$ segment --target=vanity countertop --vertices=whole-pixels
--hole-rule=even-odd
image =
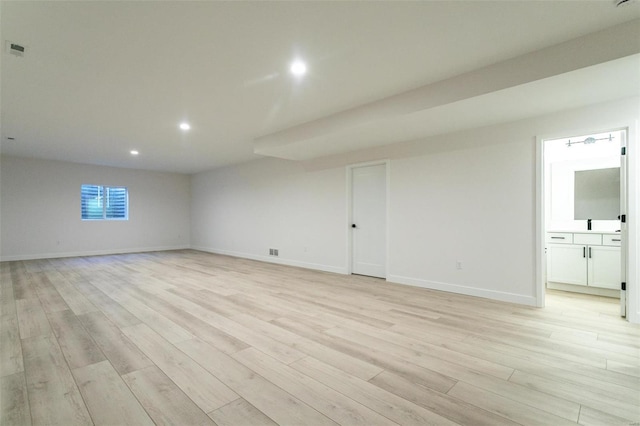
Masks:
[[[557,230],[553,229],[555,230],[548,230],[545,232],[550,233],[565,233],[598,234],[610,234],[619,235],[621,231],[614,231],[606,230],[608,231],[598,230],[573,230],[561,229]]]

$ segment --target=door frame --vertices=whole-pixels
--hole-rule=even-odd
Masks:
[[[595,129],[591,128],[574,129],[570,131],[554,133],[536,136],[536,204],[535,263],[536,267],[535,286],[536,306],[541,308],[545,306],[546,259],[545,252],[545,217],[544,182],[545,178],[544,167],[544,141],[572,137],[570,136],[622,131],[626,133],[626,154],[627,166],[624,178],[626,190],[626,206],[627,224],[625,251],[622,255],[626,258],[626,271],[622,271],[622,276],[626,276],[627,321],[634,323],[640,323],[640,292],[638,287],[640,283],[640,271],[637,259],[640,254],[640,230],[637,219],[640,215],[640,177],[638,173],[640,162],[640,146],[638,129],[639,125],[637,120],[631,123],[625,123],[615,126],[599,126]]]
[[[353,267],[352,265],[353,259],[353,234],[351,226],[353,222],[353,199],[352,195],[353,175],[353,169],[370,166],[385,165],[385,205],[385,216],[386,214],[385,226],[385,281],[389,275],[389,232],[390,188],[390,160],[386,159],[382,160],[372,161],[367,162],[357,163],[346,166],[346,206],[347,206],[345,227],[346,229],[346,274],[351,276]]]

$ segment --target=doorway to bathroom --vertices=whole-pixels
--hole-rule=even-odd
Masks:
[[[626,151],[626,130],[618,130],[554,139],[543,140],[543,196],[544,250],[544,288],[569,292],[620,299],[621,315],[625,316],[627,307],[625,283],[626,263]]]

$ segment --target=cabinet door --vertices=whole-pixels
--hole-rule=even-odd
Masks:
[[[589,253],[588,258],[588,275],[589,279],[588,286],[616,289],[620,289],[621,265],[621,252],[619,247],[599,246],[588,246]]]
[[[585,256],[586,246],[581,245],[563,244],[549,244],[547,247],[547,281],[581,285],[587,285],[587,260]]]

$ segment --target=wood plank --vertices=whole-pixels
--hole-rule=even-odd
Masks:
[[[620,346],[627,346],[636,349],[640,349],[640,342],[638,342],[638,339],[631,339],[626,336],[620,336],[612,334],[606,333],[600,333],[597,340],[609,343],[613,343]]]
[[[51,327],[44,311],[41,305],[40,300],[36,298],[37,299],[20,299],[16,300],[16,306],[19,329],[21,339],[25,339],[38,336],[45,336],[51,334]]]
[[[179,295],[194,296],[200,301],[198,303],[205,308],[213,311],[225,316],[230,317],[237,313],[240,310],[244,310],[241,305],[237,303],[235,299],[231,299],[217,294],[215,292],[208,289],[190,290],[185,293],[184,288],[178,288],[171,290],[171,291]],[[271,320],[281,315],[270,311],[266,310],[259,306],[252,308],[252,315],[265,321]]]
[[[260,352],[253,348],[249,348],[231,355],[237,360],[287,392],[296,395],[299,399],[334,421],[339,424],[359,425],[384,424],[390,425],[395,423],[327,386]]]
[[[555,415],[572,421],[576,421],[578,417],[580,409],[580,404],[570,400],[553,396],[534,388],[476,373],[472,373],[466,375],[460,380],[475,386],[515,401],[523,403]]]
[[[234,353],[242,349],[246,349],[249,345],[234,337],[208,324],[208,323],[193,315],[186,309],[181,307],[182,298],[172,293],[161,291],[153,294],[145,291],[136,290],[137,296],[145,299],[147,305],[184,328],[195,336],[206,341],[226,353]]]
[[[135,326],[125,327],[123,331],[134,343],[206,413],[214,410],[240,397],[214,376],[208,372],[144,323]]]
[[[263,413],[245,400],[241,398],[226,405],[216,410],[212,411],[209,415],[215,422],[219,426],[235,426],[240,425],[263,426],[276,426],[277,424]]]
[[[97,425],[117,425],[121,424],[150,425],[155,424],[136,400],[129,389],[108,361],[101,362],[72,370],[80,391],[92,417],[93,422]]]
[[[107,292],[109,296],[127,310],[133,314],[148,326],[161,335],[167,340],[172,343],[192,338],[194,336],[182,327],[155,311],[144,303],[129,295],[124,291],[118,290],[112,284],[101,283],[99,288],[109,289]]]
[[[383,371],[382,367],[373,364],[344,353],[306,338],[302,337],[292,343],[291,346],[296,349],[328,364],[332,366],[364,380],[368,380]]]
[[[108,319],[121,328],[130,326],[142,323],[142,321],[126,309],[103,293],[99,290],[92,286],[88,287],[85,286],[85,290],[91,288],[93,292],[89,294],[85,294],[88,300],[102,312]]]
[[[619,337],[636,338],[640,337],[640,332],[637,328],[618,317],[607,319],[602,316],[584,313],[578,317],[574,317],[565,313],[554,313],[551,309],[547,309],[543,315],[535,311],[520,311],[514,312],[514,315],[524,318],[532,319],[540,322],[553,325],[566,326],[568,325],[577,330],[591,331],[610,335],[614,334]]]
[[[25,377],[23,372],[19,372],[11,375],[0,377],[0,425],[19,425],[24,426],[31,425],[31,419]]]
[[[16,300],[14,291],[12,275],[6,267],[7,270],[2,272],[0,276],[0,319],[7,317],[15,318],[16,314],[15,300]]]
[[[435,390],[445,392],[455,384],[455,379],[440,373],[417,365],[406,360],[374,348],[361,345],[350,341],[325,334],[313,333],[309,333],[306,337],[318,343],[356,358],[373,365],[395,373],[412,381]],[[294,321],[282,318],[274,322],[282,327],[293,330],[299,330],[299,325]]]
[[[625,394],[624,399],[617,396],[612,396],[606,392],[595,389],[588,389],[583,386],[573,384],[527,373],[516,370],[509,380],[514,383],[537,389],[557,397],[573,401],[582,405],[590,407],[605,413],[631,420],[640,419],[640,405],[637,399],[635,401],[628,399]]]
[[[328,329],[345,323],[343,321],[339,321],[333,322],[325,318],[321,318],[318,316],[310,316],[308,311],[306,314],[298,313],[293,314],[283,315],[278,318],[287,318],[292,319],[296,321],[303,327],[309,331],[318,333],[322,333]],[[271,321],[271,323],[275,323],[276,319]]]
[[[18,322],[17,317],[15,315],[1,315],[0,320],[0,377],[11,375],[24,371],[23,359]]]
[[[528,405],[468,384],[463,382],[458,382],[447,394],[473,405],[523,425],[536,425],[543,426],[552,425],[557,426],[568,425],[574,425],[576,423]]]
[[[580,413],[579,424],[586,426],[634,426],[639,422],[630,422],[629,420],[625,419],[593,409],[587,406],[583,406]]]
[[[457,379],[462,380],[501,395],[509,397],[517,401],[533,405],[538,408],[573,421],[577,420],[580,405],[560,398],[554,398],[544,393],[522,386],[468,369],[453,367],[447,364],[441,364],[441,366],[432,366],[436,371],[443,372]],[[396,356],[401,354],[380,351],[378,347],[374,349],[370,341],[363,346],[359,346],[354,342],[342,339],[327,340],[317,336],[313,339],[320,338],[326,345],[334,345],[341,350],[356,354],[365,359],[369,358],[371,362],[382,366],[386,369],[415,383],[437,390],[445,392],[456,383],[449,377],[449,387],[434,375],[433,371],[416,366]],[[443,383],[440,388],[433,384]]]
[[[79,320],[91,336],[97,345],[119,374],[123,375],[133,371],[146,368],[154,365],[152,361],[138,349],[138,347],[127,337],[121,331],[121,330],[108,320],[106,316],[100,312],[94,312],[78,316]]]
[[[607,360],[607,370],[623,374],[627,376],[631,376],[636,378],[640,378],[640,363],[631,365],[630,364],[622,363],[610,360]],[[640,380],[636,380],[635,382],[640,384]]]
[[[578,344],[583,343],[591,344],[598,339],[598,334],[594,332],[589,332],[574,330],[570,331],[555,331],[550,334],[550,339],[555,340],[573,342]]]
[[[71,369],[73,369],[106,360],[104,356],[91,337],[71,310],[48,313],[49,320],[60,347]]]
[[[507,416],[497,415],[469,403],[462,399],[457,399],[447,394],[441,393],[416,384],[404,378],[385,371],[369,381],[371,383],[426,409],[438,414],[460,424],[484,425],[488,426],[501,425],[516,425],[517,423],[508,420]],[[453,386],[455,388],[460,382]]]
[[[319,327],[309,324],[308,318],[306,318],[301,321],[299,316],[290,317],[284,316],[277,319],[270,321],[270,323],[303,337],[311,338],[312,335],[317,337],[326,336],[325,331],[331,328],[338,326],[341,322],[333,323],[330,321],[326,321],[326,327]],[[322,321],[324,321],[323,317]]]
[[[35,287],[32,281],[32,275],[26,271],[23,266],[17,266],[18,262],[14,262],[15,266],[13,271],[11,273],[12,282],[13,284],[14,296],[16,300],[23,299],[37,299],[38,297]]]
[[[238,306],[237,311],[254,312],[254,310],[259,308],[270,313],[272,319],[284,316],[298,315],[305,312],[292,305],[289,303],[283,303],[278,298],[270,296],[266,294],[256,298],[254,294],[240,293],[232,295],[225,298]]]
[[[515,370],[509,367],[434,345],[423,344],[416,340],[408,338],[396,338],[393,333],[382,330],[377,337],[344,327],[336,327],[326,331],[327,334],[378,348],[385,348],[395,355],[421,366],[455,377],[454,373],[448,373],[457,369],[468,369],[507,380]]]
[[[380,373],[383,369],[381,368],[327,347],[283,328],[277,326],[276,324],[263,321],[246,314],[236,314],[231,318],[235,321],[253,330],[259,331],[272,338],[286,344],[291,347],[303,353],[314,357],[351,374],[366,380]]]
[[[44,311],[48,313],[61,311],[69,309],[68,305],[53,286],[47,276],[42,272],[32,274],[32,280]]]
[[[311,309],[325,309],[334,315],[356,321],[364,323],[381,328],[388,328],[394,325],[394,323],[357,312],[351,311],[342,307],[337,307],[327,303],[322,303],[318,301],[320,293],[316,293],[314,297],[306,298],[302,297],[298,294],[293,295],[283,294],[280,297],[285,300],[287,300],[307,306]]]
[[[39,336],[23,340],[23,348],[26,378],[32,422],[37,425],[53,424],[66,425],[83,425],[92,424],[91,419],[78,389],[60,348],[53,335]]]
[[[85,313],[97,311],[99,309],[94,305],[80,292],[57,271],[50,271],[45,274],[70,309],[77,315],[85,314]]]
[[[487,342],[482,345],[460,342],[446,342],[441,345],[457,352],[473,354],[477,357],[497,362],[525,372],[536,373],[543,367],[547,375],[555,377],[575,383],[591,386],[607,387],[611,384],[623,386],[636,391],[640,391],[640,381],[631,376],[600,368],[564,360],[553,356],[537,353],[533,354],[526,350],[494,342]]]
[[[217,350],[210,345],[197,339],[179,342],[177,346],[210,372],[221,378],[224,382],[238,394],[278,424],[283,425],[336,425],[331,420],[295,397],[251,370],[228,355]]]
[[[184,297],[179,300],[173,299],[173,303],[195,316],[206,323],[243,342],[248,345],[255,347],[271,356],[285,363],[290,363],[305,356],[306,355],[261,333],[257,332],[234,321],[228,318],[206,309],[196,303],[197,297],[193,296]]]
[[[87,387],[104,379],[113,385],[119,372],[132,392],[124,392],[120,381],[114,390],[122,404],[142,405],[153,422],[179,424],[247,423],[310,424],[359,423],[372,411],[398,423],[453,422],[465,424],[565,424],[569,423],[608,424],[637,421],[640,402],[630,398],[640,392],[640,328],[617,318],[617,305],[609,299],[549,291],[546,308],[542,309],[400,285],[365,277],[333,274],[187,250],[178,251],[0,263],[0,378],[24,374],[28,397],[29,409],[35,424],[74,419],[74,397],[85,410],[84,420],[90,422],[85,402],[76,387],[64,357],[87,374]],[[31,359],[23,345],[32,352],[35,344],[43,359]],[[94,420],[119,413],[97,412]],[[101,353],[107,357],[92,359],[90,353]],[[173,376],[167,377],[154,362]]]
[[[215,425],[213,421],[169,378],[157,367],[153,366],[126,374],[122,377],[138,400],[155,423],[161,425]]]
[[[341,371],[310,357],[306,357],[291,364],[291,367],[344,394],[395,422],[402,424],[423,424],[456,425],[457,423],[395,395],[370,383],[349,375]]]

